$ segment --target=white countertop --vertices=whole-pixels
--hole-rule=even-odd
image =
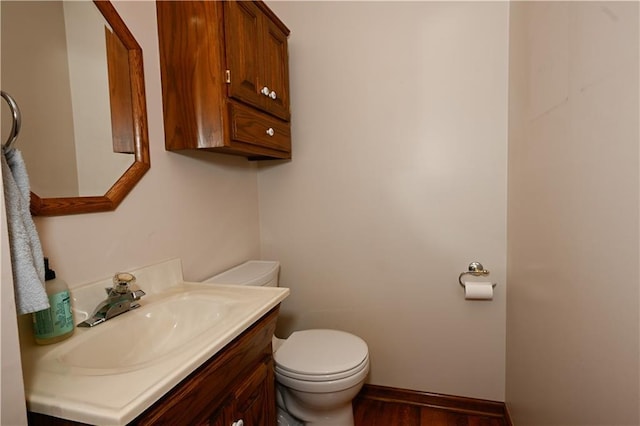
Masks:
[[[46,346],[29,345],[23,348],[23,365],[26,397],[29,410],[35,412],[85,423],[103,425],[123,425],[130,422],[196,369],[288,296],[290,290],[285,288],[218,285],[174,281],[172,285],[145,285],[145,277],[158,274],[141,271],[134,272],[138,278],[138,286],[148,293],[140,302],[142,306],[135,311],[123,314],[93,328],[76,328],[74,335],[62,342]],[[79,346],[101,327],[123,328],[121,333],[126,333],[128,316],[134,312],[144,314],[154,303],[184,292],[190,293],[192,297],[215,298],[238,301],[237,307],[230,309],[216,325],[201,333],[179,349],[150,362],[116,372],[107,370],[74,368],[59,362],[59,354]],[[87,302],[77,302],[74,291],[75,311],[82,310]],[[161,266],[175,268],[175,262]],[[176,277],[175,271],[163,276]],[[100,282],[94,284],[92,288],[104,284]],[[76,318],[77,323],[85,318]]]

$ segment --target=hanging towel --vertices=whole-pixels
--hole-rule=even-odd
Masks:
[[[9,241],[14,283],[17,313],[22,314],[39,311],[50,307],[44,284],[44,257],[39,237],[30,213],[30,187],[25,165],[21,154],[16,148],[6,149],[3,146],[1,163]]]

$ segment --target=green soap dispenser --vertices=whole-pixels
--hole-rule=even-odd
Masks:
[[[66,282],[56,277],[55,271],[49,268],[48,258],[44,258],[45,268],[45,287],[50,303],[50,308],[37,312],[33,314],[33,327],[35,340],[37,344],[43,345],[55,343],[70,337],[74,331],[74,324],[71,306],[70,294]]]

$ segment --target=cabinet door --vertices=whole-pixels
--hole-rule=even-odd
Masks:
[[[273,371],[271,358],[267,358],[257,366],[257,367],[234,392],[234,400],[232,413],[231,417],[227,419],[227,424],[241,424],[244,426],[275,426],[277,421],[276,414],[275,389],[274,375]]]
[[[253,2],[243,1],[239,2],[233,1],[226,1],[224,7],[225,42],[227,66],[230,71],[230,82],[228,86],[228,93],[230,97],[245,102],[258,108],[263,109],[266,98],[261,92],[264,83],[260,81],[261,53],[262,40],[261,33],[261,23],[262,13]]]
[[[289,106],[289,84],[288,67],[287,36],[276,24],[265,16],[263,29],[264,39],[263,50],[264,54],[263,67],[262,72],[263,72],[265,84],[269,87],[270,93],[267,99],[266,107],[267,111],[284,120],[289,121],[290,117]]]
[[[224,6],[225,44],[227,66],[230,72],[230,82],[228,86],[228,96],[251,105],[286,121],[290,120],[289,105],[288,59],[287,48],[287,34],[272,21],[254,2],[244,1],[226,1]]]

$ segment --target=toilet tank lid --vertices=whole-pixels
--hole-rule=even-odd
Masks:
[[[204,282],[219,284],[262,286],[273,280],[277,277],[280,265],[278,261],[250,260],[208,279]]]

